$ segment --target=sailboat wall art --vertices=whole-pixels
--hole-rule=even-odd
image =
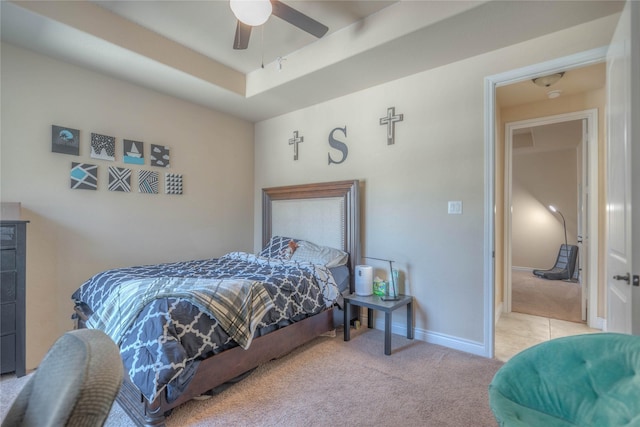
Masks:
[[[124,139],[123,142],[123,159],[124,163],[133,164],[143,165],[144,161],[143,142]]]

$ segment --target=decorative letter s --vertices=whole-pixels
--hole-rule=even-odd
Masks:
[[[344,128],[335,128],[330,132],[328,140],[330,145],[334,148],[342,152],[342,158],[338,161],[332,159],[330,153],[328,153],[328,162],[329,166],[332,163],[339,164],[345,161],[347,157],[348,153],[348,149],[347,145],[343,142],[334,138],[334,133],[339,130],[343,133],[346,138],[347,134],[347,129],[346,124]]]

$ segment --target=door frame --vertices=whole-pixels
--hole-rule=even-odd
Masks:
[[[484,191],[484,244],[483,253],[484,273],[483,277],[484,299],[484,353],[489,357],[494,357],[496,312],[495,289],[495,194],[496,168],[495,164],[496,144],[496,105],[495,92],[497,87],[506,85],[544,75],[582,67],[606,61],[607,46],[583,52],[509,71],[485,77],[484,84],[484,127],[485,131],[484,140],[484,162],[485,166],[484,175],[485,186]]]
[[[517,129],[586,119],[587,123],[588,164],[582,166],[588,169],[588,183],[582,183],[587,185],[589,195],[587,207],[588,227],[587,233],[588,239],[588,257],[586,261],[587,271],[586,271],[588,295],[587,324],[593,328],[602,329],[602,320],[597,318],[598,296],[598,164],[598,109],[592,109],[505,123],[505,140],[504,207],[504,237],[503,246],[504,250],[503,265],[504,290],[503,295],[503,312],[508,313],[512,311],[512,219],[511,215],[513,174],[512,169],[512,156],[513,152],[512,139],[513,131]],[[580,193],[578,200],[582,197]]]

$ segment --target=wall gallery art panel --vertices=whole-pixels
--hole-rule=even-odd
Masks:
[[[108,136],[95,133],[91,133],[91,157],[93,158],[112,161],[115,161],[115,137]]]
[[[159,145],[151,144],[150,163],[151,166],[165,167],[166,168],[170,167],[170,151],[169,147]]]
[[[74,155],[79,156],[79,130],[55,125],[52,125],[52,152]]]
[[[183,178],[182,174],[165,173],[165,194],[175,194],[179,195],[183,194]]]
[[[70,187],[72,189],[80,189],[97,190],[97,175],[98,167],[95,165],[83,163],[72,162],[70,176],[71,180]]]
[[[126,168],[112,167],[110,166],[108,170],[109,174],[108,184],[108,188],[110,191],[131,192],[131,169]]]
[[[138,176],[139,174],[139,193],[158,194],[159,175],[158,172],[152,171],[140,170]]]
[[[124,163],[133,164],[144,165],[144,159],[143,142],[124,139],[123,142],[123,159]]]

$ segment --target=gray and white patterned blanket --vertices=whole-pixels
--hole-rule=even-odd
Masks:
[[[121,344],[123,336],[135,319],[138,313],[149,303],[155,299],[172,297],[184,299],[217,319],[221,326],[230,337],[246,350],[249,346],[258,323],[270,308],[275,306],[269,294],[261,283],[247,280],[198,278],[161,277],[157,278],[135,279],[121,283],[117,292],[113,293],[87,321],[87,327],[104,330],[117,344]]]
[[[242,252],[232,252],[218,259],[191,261],[110,270],[97,274],[82,285],[72,296],[77,305],[81,306],[89,316],[87,326],[106,330],[119,345],[124,365],[132,381],[150,402],[166,388],[169,401],[175,399],[188,384],[200,360],[237,345],[248,347],[253,336],[286,325],[322,311],[336,302],[340,294],[331,273],[326,267],[313,264],[269,259]],[[245,305],[245,315],[229,313],[228,303],[234,299]]]

